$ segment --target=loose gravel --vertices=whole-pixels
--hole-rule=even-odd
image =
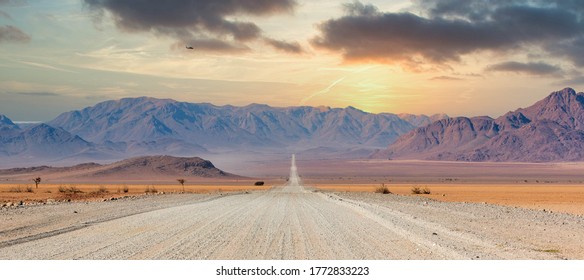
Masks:
[[[584,217],[580,216],[483,204],[438,202],[421,197],[376,194],[372,193],[330,193],[305,189],[299,186],[286,186],[264,191],[223,194],[188,194],[154,195],[103,202],[75,202],[0,209],[0,259],[584,259]]]

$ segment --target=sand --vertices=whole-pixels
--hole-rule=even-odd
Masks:
[[[584,185],[566,185],[544,184],[533,185],[495,184],[385,184],[392,193],[411,196],[413,187],[428,188],[432,194],[419,194],[414,196],[422,196],[440,201],[451,202],[463,202],[486,203],[542,210],[584,215]],[[328,191],[357,192],[374,192],[381,184],[320,184],[314,186],[320,189]]]

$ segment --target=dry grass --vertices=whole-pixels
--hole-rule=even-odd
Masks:
[[[60,193],[69,194],[75,194],[82,193],[84,192],[75,186],[71,186],[67,187],[63,186],[59,186],[58,190]]]
[[[182,192],[182,187],[174,181],[170,181],[174,184],[109,184],[105,183],[89,184],[54,184],[48,183],[40,184],[38,189],[34,189],[34,185],[30,188],[32,192],[27,192],[27,185],[4,184],[0,184],[0,202],[16,202],[23,201],[27,203],[32,202],[44,202],[48,199],[59,200],[74,200],[85,201],[100,200],[113,197],[134,196],[144,195],[147,188],[154,189],[156,193],[160,192],[169,193],[178,193]],[[190,193],[236,192],[242,191],[263,190],[269,189],[271,185],[257,186],[253,186],[253,181],[210,184],[185,184],[185,192]],[[109,192],[100,192],[104,188]],[[118,188],[121,192],[117,192]]]
[[[11,193],[24,193],[22,192],[33,193],[34,191],[34,190],[31,186],[27,186],[23,188],[22,186],[16,186],[14,187],[10,187],[7,191]]]
[[[438,184],[428,184],[431,194],[420,194],[436,200],[450,202],[459,202],[488,203],[541,210],[545,209],[555,212],[560,212],[584,215],[584,185],[548,184],[549,185],[535,184],[460,184],[442,183]],[[373,192],[378,188],[379,184],[312,184],[322,191],[365,192]],[[388,186],[393,194],[402,195],[413,195],[411,192],[412,184],[392,184]]]
[[[147,187],[144,192],[147,193],[158,193],[158,190],[153,186],[147,186]]]

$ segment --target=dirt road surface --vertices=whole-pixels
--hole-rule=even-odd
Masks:
[[[0,259],[565,259],[584,259],[584,217],[573,215],[483,204],[439,202],[423,198],[369,193],[325,193],[297,185],[276,187],[266,191],[246,192],[223,195],[215,194],[203,194],[164,195],[104,202],[78,202],[4,209],[0,210]]]

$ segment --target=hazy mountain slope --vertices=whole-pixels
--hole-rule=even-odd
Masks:
[[[4,156],[16,156],[21,158],[36,159],[51,158],[56,159],[74,155],[91,150],[95,147],[90,143],[77,136],[70,133],[60,128],[55,128],[45,124],[39,124],[23,130],[16,128],[9,131],[3,131],[0,137],[0,154]]]
[[[425,127],[418,128],[402,136],[385,150],[375,153],[372,157],[385,158],[399,158],[445,160],[488,161],[573,161],[584,160],[584,93],[576,93],[573,89],[567,88],[561,91],[554,92],[542,100],[527,108],[510,112],[494,120],[487,117],[449,119],[435,122]]]
[[[14,130],[18,130],[19,128],[19,126],[14,123],[11,119],[4,115],[0,114],[0,136],[4,133]]]
[[[422,114],[418,115],[412,114],[402,113],[396,115],[400,117],[400,118],[407,121],[411,124],[416,127],[421,127],[426,126],[436,121],[449,118],[449,116],[445,114],[436,114],[429,116]]]

